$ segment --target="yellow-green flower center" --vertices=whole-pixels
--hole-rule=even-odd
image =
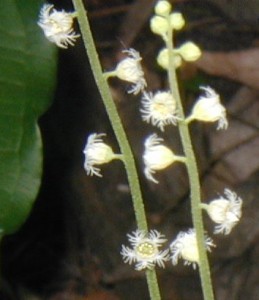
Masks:
[[[135,249],[138,255],[143,259],[147,259],[151,258],[158,253],[158,249],[157,248],[153,243],[146,241],[145,241],[136,246],[136,249]]]

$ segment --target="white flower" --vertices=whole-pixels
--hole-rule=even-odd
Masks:
[[[89,176],[95,175],[101,177],[100,170],[99,168],[95,167],[95,165],[99,165],[107,163],[116,158],[120,158],[120,155],[114,154],[114,153],[110,146],[106,145],[102,140],[102,136],[105,136],[105,134],[99,134],[93,133],[88,137],[87,142],[83,151],[85,155],[84,167],[87,173],[87,175],[91,175]]]
[[[155,183],[159,182],[154,178],[152,174],[156,172],[155,171],[164,169],[176,161],[178,161],[185,162],[185,158],[180,156],[176,156],[169,148],[165,146],[160,144],[163,140],[164,139],[158,137],[157,134],[152,134],[146,139],[145,144],[145,150],[143,156],[145,167],[144,171],[145,175],[147,178]]]
[[[43,30],[45,35],[48,40],[54,43],[59,47],[63,48],[67,48],[69,44],[73,46],[76,40],[80,35],[75,33],[73,29],[73,14],[65,12],[64,10],[58,11],[54,9],[54,5],[44,4],[40,11],[40,15],[39,19],[38,24]]]
[[[149,93],[145,92],[143,94],[142,101],[143,109],[139,110],[142,112],[142,119],[147,122],[153,125],[159,127],[164,132],[164,126],[170,124],[176,124],[177,120],[176,111],[176,102],[171,93],[159,91],[153,95],[153,93]]]
[[[228,122],[226,118],[226,111],[225,107],[221,104],[219,95],[211,88],[209,87],[201,87],[205,92],[205,96],[200,96],[194,106],[192,112],[191,116],[187,118],[187,122],[195,119],[198,120],[208,122],[213,122],[218,121],[218,124],[217,129],[227,129],[228,125]]]
[[[199,256],[197,243],[195,230],[194,229],[190,229],[186,232],[180,232],[177,236],[175,240],[171,243],[170,248],[172,255],[171,257],[173,265],[177,264],[179,259],[182,258],[184,261],[184,265],[192,265],[194,269],[196,268],[196,264],[199,264]],[[206,249],[207,251],[211,251],[211,247],[215,247],[215,246],[212,239],[208,237],[205,237],[205,243]]]
[[[214,234],[219,234],[221,233],[226,235],[230,233],[233,228],[239,221],[242,215],[242,206],[243,202],[241,198],[237,196],[237,194],[228,189],[224,190],[225,197],[221,197],[212,201],[208,204],[202,204],[202,208],[206,209],[207,212],[212,220],[219,225],[215,226]]]
[[[123,53],[127,53],[128,57],[119,62],[114,73],[115,73],[117,77],[123,80],[133,83],[133,84],[132,88],[127,92],[130,93],[137,94],[142,91],[146,86],[147,85],[142,68],[140,63],[142,59],[140,55],[137,51],[133,49],[128,49],[130,50],[124,50]]]
[[[167,241],[162,234],[155,230],[152,230],[147,234],[140,230],[137,230],[127,235],[132,248],[122,245],[121,254],[124,262],[130,264],[135,263],[135,269],[139,271],[145,269],[150,269],[154,268],[156,264],[161,267],[165,268],[165,262],[169,260],[169,250],[160,251],[159,249],[163,243]]]

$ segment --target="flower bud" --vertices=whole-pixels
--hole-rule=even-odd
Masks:
[[[157,58],[157,63],[163,68],[167,70],[169,66],[169,53],[168,49],[165,48],[161,50],[160,51]],[[177,68],[181,66],[182,62],[182,58],[178,54],[174,54],[174,64],[175,68]]]
[[[161,1],[158,1],[155,7],[155,12],[157,15],[164,16],[168,15],[171,11],[172,7],[170,3],[169,2],[164,0],[159,0]]]
[[[169,26],[168,21],[164,18],[160,16],[154,16],[153,18],[152,16],[150,23],[150,27],[152,32],[159,35],[163,35],[167,33]]]
[[[178,50],[177,48],[177,53],[179,53],[185,61],[195,61],[199,59],[201,55],[202,54],[200,49],[197,45],[192,42],[186,42],[186,43],[182,45]]]
[[[170,23],[171,27],[175,30],[179,30],[183,28],[185,24],[185,21],[181,13],[177,12],[170,14]]]

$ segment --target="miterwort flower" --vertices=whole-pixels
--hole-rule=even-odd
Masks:
[[[150,123],[154,126],[159,127],[164,132],[164,126],[171,124],[176,125],[178,117],[177,118],[176,102],[171,93],[166,91],[159,91],[154,94],[146,92],[143,93],[142,102],[141,101],[143,108],[139,110],[141,111],[142,115],[142,119],[148,123]]]
[[[199,264],[199,256],[196,235],[196,233],[194,229],[190,229],[186,232],[180,232],[177,236],[175,240],[171,243],[170,248],[172,255],[171,257],[173,265],[177,264],[179,259],[183,259],[184,261],[184,265],[192,265],[195,270],[197,264]],[[205,246],[207,251],[211,251],[211,247],[215,247],[215,246],[212,239],[208,237],[205,237]]]
[[[127,57],[117,64],[117,66],[115,70],[110,72],[106,72],[105,75],[107,78],[113,76],[117,76],[119,79],[127,81],[133,83],[132,88],[127,92],[130,93],[137,94],[142,91],[143,91],[147,84],[145,79],[144,77],[144,73],[141,65],[141,61],[142,59],[138,51],[137,51],[133,49],[128,49],[130,50],[124,50],[123,53],[125,53],[129,56]]]
[[[162,244],[167,241],[162,234],[155,230],[151,230],[147,235],[145,232],[140,230],[137,230],[127,235],[132,248],[122,245],[121,254],[124,262],[130,264],[135,263],[135,269],[137,270],[150,269],[154,268],[156,264],[161,267],[165,267],[165,262],[169,260],[169,250],[165,250],[163,251],[159,250]]]
[[[211,88],[209,87],[200,87],[201,89],[205,91],[205,95],[200,96],[194,106],[191,114],[186,120],[187,123],[193,120],[198,120],[206,122],[213,122],[218,121],[218,124],[217,129],[227,129],[228,125],[228,122],[226,118],[226,111],[225,107],[221,104],[219,95]]]
[[[155,183],[159,182],[153,177],[153,173],[155,173],[155,171],[162,170],[166,168],[176,161],[185,162],[185,157],[175,155],[172,150],[171,150],[167,147],[161,144],[162,141],[163,143],[163,139],[158,137],[157,134],[151,134],[145,141],[145,150],[143,156],[145,167],[144,171],[145,175],[147,178]]]
[[[40,15],[38,24],[43,30],[45,35],[48,40],[54,43],[59,47],[67,49],[68,45],[74,46],[76,40],[80,35],[75,33],[73,29],[73,21],[74,13],[68,13],[63,10],[58,12],[55,8],[54,10],[54,5],[44,4],[40,11]]]
[[[226,235],[230,233],[233,228],[239,221],[242,215],[242,204],[243,202],[241,198],[237,196],[237,194],[228,189],[224,190],[225,197],[220,196],[219,198],[212,201],[208,204],[202,203],[202,208],[205,209],[212,220],[219,225],[215,226],[214,234],[219,234],[221,233]]]
[[[99,134],[93,133],[88,137],[87,142],[83,151],[83,152],[85,156],[84,167],[87,173],[87,175],[95,175],[101,177],[103,176],[100,173],[100,169],[94,166],[107,163],[114,159],[121,159],[122,155],[114,153],[110,146],[107,145],[103,142],[102,137],[106,135],[104,134]]]

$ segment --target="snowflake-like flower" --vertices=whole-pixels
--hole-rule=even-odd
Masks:
[[[135,263],[135,269],[139,271],[145,269],[152,269],[157,265],[164,268],[165,266],[165,262],[170,259],[169,254],[169,249],[161,251],[159,249],[163,243],[167,241],[162,234],[155,230],[151,230],[148,234],[141,230],[137,230],[132,232],[132,234],[128,234],[128,239],[132,247],[130,248],[124,245],[122,247],[121,253],[124,262],[130,264]]]
[[[200,87],[205,91],[205,95],[200,96],[194,106],[192,112],[191,116],[187,118],[187,122],[195,119],[198,120],[208,122],[213,122],[218,121],[218,124],[217,129],[227,129],[228,125],[228,122],[226,118],[226,111],[225,107],[221,104],[219,95],[211,88],[209,87]]]
[[[142,119],[148,123],[150,123],[154,126],[159,127],[161,131],[164,131],[164,126],[171,124],[176,125],[177,119],[178,121],[176,106],[176,102],[171,93],[163,91],[159,91],[154,94],[145,92],[143,93],[142,102],[143,109],[140,110],[142,114]]]
[[[155,183],[159,182],[153,177],[153,173],[158,170],[162,170],[166,168],[176,161],[185,162],[185,157],[175,155],[172,150],[171,150],[167,147],[161,144],[162,141],[163,143],[163,139],[157,136],[157,134],[151,134],[145,141],[145,150],[143,156],[145,167],[144,171],[145,175],[147,178]]]
[[[224,190],[225,197],[221,197],[212,201],[208,204],[202,204],[202,207],[205,208],[210,217],[213,221],[219,225],[215,226],[214,234],[219,234],[221,233],[226,235],[230,233],[233,228],[239,221],[242,215],[242,206],[243,202],[241,198],[237,196],[237,194],[228,189]]]
[[[110,146],[106,145],[102,140],[102,136],[105,136],[105,134],[99,134],[93,133],[88,137],[87,142],[83,151],[83,152],[85,156],[84,167],[88,176],[89,174],[90,176],[95,175],[101,177],[103,176],[100,173],[100,169],[94,166],[107,163],[116,158],[119,158],[120,155],[114,153]]]
[[[76,40],[80,35],[75,33],[73,29],[73,13],[68,13],[63,10],[58,12],[55,8],[54,10],[54,5],[44,4],[41,9],[38,24],[42,29],[47,39],[51,42],[55,43],[59,47],[67,49],[68,45],[74,46]]]
[[[135,95],[143,91],[147,84],[145,79],[144,77],[144,73],[141,66],[141,61],[142,59],[139,53],[135,50],[131,48],[132,49],[126,50],[122,52],[125,53],[129,56],[119,62],[115,70],[115,73],[117,77],[123,80],[133,83],[132,87],[128,92],[128,93],[132,93]]]
[[[196,233],[194,229],[190,229],[186,232],[180,232],[177,236],[175,240],[171,243],[170,248],[172,255],[171,257],[173,265],[177,264],[179,259],[182,258],[184,261],[184,265],[192,265],[195,270],[197,264],[199,264],[199,256],[197,242],[196,237]],[[216,247],[215,246],[212,239],[206,236],[205,238],[205,242],[206,250],[210,252],[212,247]]]

